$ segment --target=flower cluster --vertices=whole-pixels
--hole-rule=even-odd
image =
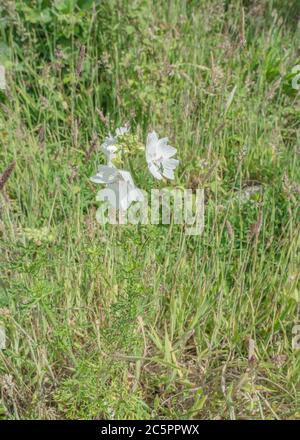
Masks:
[[[120,162],[122,155],[130,152],[130,148],[128,148],[128,144],[130,144],[129,131],[128,127],[121,127],[115,130],[115,135],[109,134],[102,145],[101,149],[106,157],[107,165],[100,165],[97,174],[89,179],[94,183],[101,184],[105,184],[107,189],[113,191],[115,196],[113,200],[108,199],[108,201],[115,209],[119,209],[125,211],[129,208],[132,202],[142,202],[144,198],[142,190],[136,187],[130,172],[117,168],[115,164]],[[174,179],[174,171],[180,162],[172,157],[178,152],[174,147],[168,145],[168,139],[164,138],[160,139],[155,131],[148,134],[146,144],[146,161],[150,172],[155,179],[162,180],[163,178]],[[138,145],[138,149],[142,148]]]

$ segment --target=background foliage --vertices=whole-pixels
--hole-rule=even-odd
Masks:
[[[300,6],[298,1],[230,1],[56,0],[16,1],[2,0],[0,8],[1,32],[0,61],[7,69],[7,90],[0,95],[0,173],[15,160],[15,168],[1,190],[0,257],[0,321],[7,334],[7,349],[0,352],[1,400],[1,418],[299,418],[299,351],[292,349],[293,328],[299,318],[299,94],[292,87],[292,68],[299,63],[299,28]],[[98,147],[107,132],[126,122],[143,141],[148,130],[155,128],[159,134],[169,136],[172,145],[176,146],[181,163],[175,184],[191,187],[204,187],[206,196],[205,232],[201,237],[187,237],[180,226],[101,226],[95,222],[95,188],[88,180],[103,159]],[[153,186],[152,178],[145,172],[137,184]]]

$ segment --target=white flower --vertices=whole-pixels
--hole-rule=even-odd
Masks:
[[[157,179],[161,180],[163,176],[169,179],[174,179],[174,169],[178,166],[179,162],[177,159],[171,158],[176,154],[177,150],[173,147],[168,144],[168,138],[159,139],[157,134],[154,130],[153,132],[149,133],[147,137],[146,148],[146,161],[147,161],[149,170],[153,176]]]
[[[113,166],[112,161],[116,156],[118,150],[117,143],[117,139],[118,137],[123,135],[128,132],[129,128],[127,127],[121,127],[116,129],[115,136],[109,133],[109,134],[105,139],[104,143],[102,144],[101,148],[105,155],[109,166]]]
[[[116,137],[121,136],[125,134],[129,131],[129,128],[126,126],[118,128],[117,127],[115,134],[116,132]]]
[[[98,168],[98,173],[94,176],[90,178],[91,182],[106,184],[108,189],[114,193],[107,197],[108,201],[113,208],[120,209],[125,211],[129,208],[132,202],[142,202],[144,198],[142,191],[136,187],[133,181],[131,174],[127,171],[119,170],[113,167],[102,165]],[[98,199],[103,200],[100,194]],[[103,191],[107,194],[106,190]]]

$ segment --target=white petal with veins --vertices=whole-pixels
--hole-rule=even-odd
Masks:
[[[146,161],[147,161],[149,170],[156,179],[161,180],[163,176],[169,179],[174,179],[174,171],[180,162],[176,159],[170,159],[175,155],[177,151],[173,146],[168,145],[168,138],[159,139],[157,134],[153,131],[147,135],[146,150]]]

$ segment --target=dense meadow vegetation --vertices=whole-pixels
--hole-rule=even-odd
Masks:
[[[6,89],[0,91],[0,326],[6,331],[6,349],[0,351],[0,419],[206,419],[277,419],[300,418],[300,352],[297,348],[299,305],[300,97],[293,67],[300,64],[300,1],[250,0],[56,0],[0,0],[0,64],[6,68]],[[172,187],[205,188],[205,229],[201,236],[187,236],[182,225],[99,225],[95,217],[98,204],[95,198],[98,188],[89,179],[104,160],[100,147],[107,133],[127,123],[132,134],[144,142],[148,132],[154,129],[162,136],[168,136],[180,162]],[[136,183],[147,190],[157,186],[140,152],[134,159],[139,171]]]

